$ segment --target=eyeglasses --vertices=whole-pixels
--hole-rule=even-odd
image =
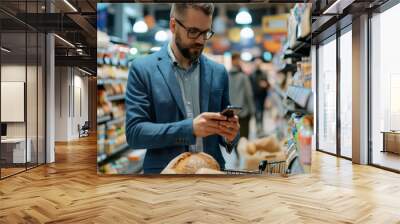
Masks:
[[[209,40],[214,34],[215,33],[211,30],[200,31],[199,29],[192,27],[187,28],[187,27],[182,24],[179,20],[175,18],[175,21],[187,31],[187,37],[190,39],[196,39],[200,36],[203,35],[203,37],[205,40]]]

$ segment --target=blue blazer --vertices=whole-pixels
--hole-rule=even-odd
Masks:
[[[160,173],[172,159],[184,152],[188,151],[188,145],[195,144],[196,139],[193,133],[193,119],[185,119],[185,110],[180,88],[177,80],[172,70],[171,61],[168,54],[166,45],[160,51],[144,57],[135,59],[130,67],[128,81],[126,91],[126,136],[129,146],[133,149],[147,149],[144,161],[143,168],[145,174],[154,173]],[[215,63],[202,55],[200,58],[200,112],[221,112],[229,103],[228,75],[223,65]],[[220,149],[219,145],[225,146],[226,144],[222,137],[214,134],[203,139],[204,152],[209,154],[214,157],[221,167],[224,168],[225,162]],[[239,136],[238,135],[235,142],[236,143]]]

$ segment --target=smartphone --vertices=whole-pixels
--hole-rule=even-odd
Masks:
[[[226,106],[228,107],[222,111],[221,114],[222,115],[226,116],[228,118],[234,117],[234,115],[238,115],[242,108],[241,107],[229,105],[230,106]]]

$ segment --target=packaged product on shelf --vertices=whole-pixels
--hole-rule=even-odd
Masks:
[[[299,132],[299,144],[300,152],[299,154],[300,158],[300,162],[302,165],[305,171],[309,171],[310,170],[311,162],[311,149],[313,130],[313,119],[311,115],[307,115],[302,118],[301,126]]]
[[[102,105],[106,103],[107,103],[106,96],[106,92],[104,90],[100,89],[97,90],[98,100],[98,105]]]
[[[104,149],[104,151],[107,155],[111,155],[113,152],[115,148],[115,143],[114,139],[107,139],[106,142]]]
[[[307,3],[298,3],[298,6],[302,8],[301,9],[299,12],[300,18],[300,24],[299,24],[297,37],[299,38],[303,38],[307,36],[311,33],[311,9],[312,5]]]
[[[295,19],[294,13],[292,8],[290,15],[288,19],[288,43],[290,48],[293,48],[295,46],[296,42],[297,24],[296,17]]]
[[[125,143],[126,143],[126,139],[125,135],[119,135],[115,140],[116,145],[121,145]]]
[[[112,108],[112,113],[114,118],[116,119],[120,118],[124,119],[125,115],[125,104],[123,103],[113,103]]]
[[[303,80],[303,86],[306,88],[312,88],[312,69],[310,59],[309,57],[305,57],[307,58],[303,58],[302,62],[302,66]]]
[[[303,86],[302,73],[302,71],[301,66],[302,66],[301,62],[297,62],[297,70],[294,75],[293,78],[293,85],[298,86]]]
[[[102,125],[98,125],[97,130],[97,146],[98,154],[100,154],[104,153],[104,148],[106,136],[105,130],[105,126],[103,123]]]

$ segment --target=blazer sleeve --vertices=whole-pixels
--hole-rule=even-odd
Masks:
[[[152,117],[152,104],[150,86],[149,82],[146,76],[146,71],[140,67],[139,63],[133,63],[130,68],[129,73],[126,91],[126,101],[125,105],[126,109],[126,122],[125,126],[126,132],[126,138],[129,145],[132,149],[141,149],[160,148],[177,145],[188,145],[195,144],[196,139],[193,133],[193,119],[186,119],[181,121],[169,123],[154,123]]]
[[[223,85],[224,87],[222,101],[221,105],[222,105],[221,111],[227,107],[229,104],[230,106],[229,85],[229,77],[227,72],[225,68],[223,68]],[[228,152],[231,152],[233,147],[235,147],[237,144],[240,137],[240,132],[238,132],[238,133],[234,140],[229,144],[227,142],[222,136],[219,136],[219,140],[220,144],[226,148]]]

